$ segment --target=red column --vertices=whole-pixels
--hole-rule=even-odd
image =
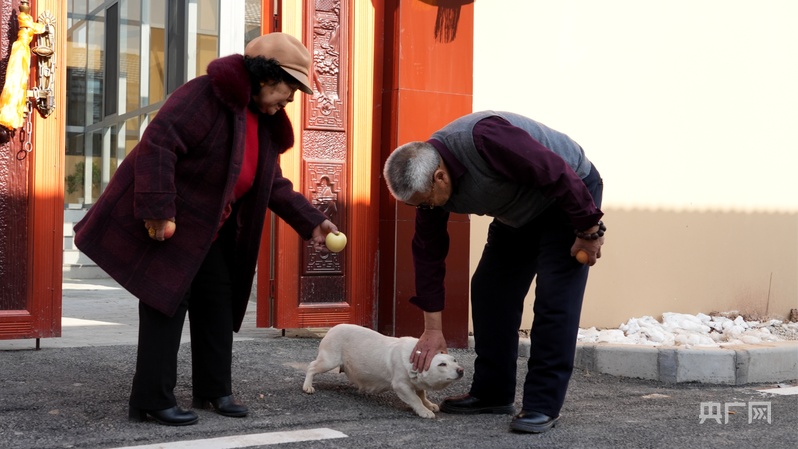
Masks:
[[[385,42],[382,141],[380,158],[383,162],[394,148],[409,141],[428,139],[431,134],[454,119],[472,111],[473,79],[473,4],[444,8],[432,0],[390,0],[385,2]],[[382,183],[380,195],[380,221],[379,330],[385,334],[399,336],[419,336],[423,331],[423,313],[408,301],[415,293],[411,248],[414,225],[415,209],[395,202]],[[447,300],[444,312],[444,334],[450,347],[466,347],[468,333],[469,264],[469,222],[467,216],[452,214],[449,225],[451,247],[447,262]]]

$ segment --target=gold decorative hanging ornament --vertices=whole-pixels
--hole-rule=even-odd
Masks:
[[[43,117],[47,117],[55,109],[54,92],[54,58],[55,18],[47,11],[39,15],[39,21],[34,21],[30,13],[29,1],[21,1],[18,18],[19,28],[17,40],[13,43],[8,61],[5,82],[0,98],[0,143],[8,142],[16,129],[24,126],[26,117],[30,121],[30,113],[35,105]],[[37,55],[38,65],[39,85],[28,91],[28,83],[30,72],[31,51]],[[36,44],[32,50],[30,45],[34,35],[38,35]],[[29,142],[31,130],[26,129],[26,138]]]

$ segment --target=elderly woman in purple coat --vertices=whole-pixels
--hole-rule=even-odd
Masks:
[[[75,245],[139,300],[139,338],[136,368],[129,403],[129,418],[140,422],[149,416],[165,425],[189,425],[199,421],[196,413],[179,407],[173,392],[177,375],[177,356],[186,312],[190,317],[193,407],[213,408],[219,415],[245,417],[249,410],[232,396],[232,334],[240,329],[250,295],[262,229],[268,207],[306,239],[310,239],[319,250],[327,234],[339,230],[283,177],[278,162],[279,155],[294,145],[292,125],[283,108],[294,99],[296,89],[312,95],[309,79],[311,56],[301,42],[286,33],[272,33],[255,38],[245,49],[245,54],[222,57],[210,63],[206,74],[184,84],[169,97],[132,152],[125,158],[101,196],[76,227]]]

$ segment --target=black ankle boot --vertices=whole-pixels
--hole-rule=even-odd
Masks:
[[[129,409],[129,420],[137,422],[141,422],[145,421],[148,415],[161,424],[172,426],[182,426],[195,424],[199,418],[193,411],[185,410],[177,406],[162,410],[145,410],[136,408],[131,406]]]
[[[204,399],[195,397],[193,401],[193,407],[195,408],[208,409],[212,407],[218,414],[230,417],[245,417],[248,413],[248,408],[234,399],[232,395],[230,395],[212,399]]]

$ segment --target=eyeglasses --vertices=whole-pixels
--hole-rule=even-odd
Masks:
[[[418,209],[427,209],[425,210],[433,209],[435,206],[433,202],[435,187],[435,183],[433,178],[429,195],[426,200],[422,202],[415,206]]]

